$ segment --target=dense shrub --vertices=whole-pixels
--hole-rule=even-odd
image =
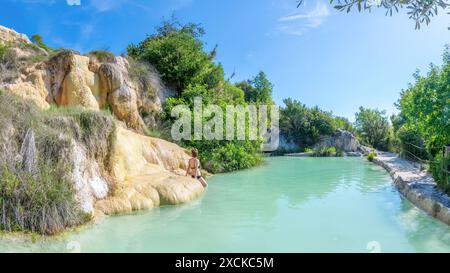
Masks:
[[[450,175],[446,172],[444,171],[448,169],[446,168],[450,162],[450,158],[446,157],[445,157],[440,153],[435,156],[433,161],[430,164],[430,170],[433,176],[439,187],[440,188],[445,192],[446,192],[450,194]]]
[[[205,151],[200,156],[201,161],[204,162],[204,167],[213,173],[228,172],[249,168],[257,165],[262,162],[262,157],[259,152],[260,144],[261,143],[249,141],[235,141],[231,142],[227,142],[213,149],[204,148],[208,145],[203,142],[197,142],[196,147]]]
[[[331,136],[336,130],[334,118],[330,112],[323,111],[317,107],[309,108],[298,101],[289,98],[284,100],[285,107],[281,108],[280,127],[280,131],[287,141],[297,144],[301,148],[311,147],[319,141],[322,136]]]
[[[342,156],[342,154],[340,151],[339,155],[336,147],[330,146],[332,147],[320,147],[313,150],[313,156],[317,157],[321,157],[338,156]]]

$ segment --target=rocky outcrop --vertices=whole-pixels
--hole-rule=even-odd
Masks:
[[[23,34],[21,34],[12,29],[10,29],[0,25],[0,41],[2,41],[5,43],[31,43],[31,42],[27,36]]]
[[[324,138],[317,144],[315,146],[316,148],[327,147],[334,147],[338,150],[348,153],[354,152],[358,152],[360,146],[359,142],[353,134],[349,132],[344,130],[338,129],[332,136]]]
[[[147,209],[162,205],[172,205],[184,203],[192,200],[197,197],[205,190],[199,181],[183,176],[185,172],[187,162],[189,158],[185,150],[175,144],[159,139],[147,137],[143,136],[122,128],[118,128],[117,134],[117,138],[114,150],[112,173],[116,180],[114,195],[96,203],[97,212],[101,213],[112,214],[130,212],[134,210]]]
[[[112,149],[114,152],[111,159],[112,165],[110,174],[114,181],[112,184],[102,177],[97,166],[89,164],[90,168],[83,171],[75,172],[84,179],[78,179],[78,191],[82,201],[83,207],[87,212],[93,212],[97,215],[127,213],[137,210],[153,208],[162,205],[175,205],[190,201],[202,194],[204,189],[199,181],[183,176],[186,165],[189,158],[185,150],[174,144],[163,140],[140,135],[124,128],[119,127],[117,130],[115,143]],[[83,152],[78,150],[79,159],[83,159]],[[83,164],[75,164],[81,166]]]
[[[53,161],[62,160],[70,166],[71,172],[66,172],[76,191],[76,198],[83,211],[95,215],[123,213],[164,205],[185,203],[197,197],[205,190],[200,182],[183,174],[189,157],[185,150],[175,144],[159,139],[147,137],[142,134],[147,126],[155,123],[155,118],[162,110],[162,101],[171,94],[163,84],[156,70],[148,65],[138,77],[131,73],[133,64],[122,56],[103,59],[94,55],[86,56],[71,51],[49,52],[32,44],[26,36],[0,26],[0,43],[8,47],[7,65],[0,64],[0,70],[8,72],[8,77],[0,77],[0,90],[4,90],[26,100],[34,102],[40,109],[31,104],[20,102],[20,110],[10,109],[7,119],[0,123],[0,162],[21,162],[28,173],[33,171],[35,167],[36,152],[34,131],[27,129],[33,126],[27,121],[35,118],[41,122],[38,127],[52,133],[52,140],[57,147],[38,147],[41,151],[46,149]],[[81,122],[76,113],[62,116],[42,115],[42,109],[47,109],[52,105],[63,107],[81,107],[91,111],[82,114]],[[97,111],[109,108],[117,120],[113,120],[110,116]],[[39,140],[50,138],[40,129]],[[20,122],[14,119],[14,111],[21,115]],[[83,127],[85,122],[89,123],[87,134]],[[17,149],[20,142],[23,150]],[[10,139],[16,140],[12,146]]]
[[[430,174],[417,168],[410,162],[399,158],[396,154],[384,152],[377,152],[377,156],[374,158],[373,162],[385,168],[390,174],[397,189],[412,203],[432,216],[440,220],[445,223],[450,225],[450,197],[439,190],[434,180]]]
[[[148,119],[151,126],[155,123],[155,118],[162,110],[162,103],[169,92],[162,82],[156,70],[149,68],[146,75],[140,75],[141,78],[150,79],[143,83],[131,77],[129,73],[130,64],[126,58],[120,56],[105,60],[100,60],[94,55],[86,56],[70,51],[53,52],[49,53],[30,42],[26,36],[4,27],[0,27],[0,43],[9,45],[8,57],[14,65],[8,65],[7,71],[17,70],[15,74],[0,82],[0,88],[13,93],[23,98],[34,101],[37,105],[44,109],[48,108],[53,104],[60,106],[78,106],[93,110],[110,109],[116,117],[129,128],[144,133],[146,126],[141,113]]]

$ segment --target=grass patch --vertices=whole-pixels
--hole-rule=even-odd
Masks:
[[[40,110],[32,102],[27,102],[8,93],[0,92],[0,107],[2,111],[0,118],[0,229],[8,231],[16,231],[35,232],[40,234],[51,235],[61,232],[67,228],[77,226],[90,220],[90,216],[82,212],[75,196],[74,184],[72,180],[73,164],[71,154],[73,140],[85,147],[90,158],[95,158],[104,172],[108,173],[115,133],[115,124],[113,118],[107,112],[96,112],[79,109],[52,108],[47,111]],[[36,166],[31,170],[24,167],[24,156],[22,150],[25,136],[31,129],[35,135],[35,154],[26,155],[36,157]]]
[[[316,157],[322,157],[337,156],[341,156],[344,154],[341,152],[338,153],[336,147],[332,146],[330,147],[323,147],[317,148],[313,150],[313,156]]]
[[[0,61],[2,61],[6,55],[9,50],[10,46],[6,44],[0,44]]]
[[[107,50],[95,50],[88,53],[87,56],[91,57],[95,57],[98,61],[103,62],[114,62],[115,58],[115,54]]]
[[[155,73],[149,65],[144,62],[135,60],[130,57],[128,58],[129,64],[129,75],[132,80],[136,82],[140,85],[140,89],[143,91],[143,95],[150,99],[154,99],[157,95],[152,85],[152,80],[151,75]]]

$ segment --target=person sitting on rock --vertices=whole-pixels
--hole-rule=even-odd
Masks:
[[[187,165],[186,174],[187,177],[190,174],[192,178],[199,180],[200,183],[206,188],[208,185],[205,179],[201,176],[200,167],[200,162],[198,158],[198,150],[194,148],[194,149],[191,150],[191,154],[192,156],[189,160]]]

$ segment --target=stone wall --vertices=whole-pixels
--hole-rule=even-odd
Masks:
[[[389,172],[397,189],[412,203],[430,215],[449,225],[450,225],[450,197],[438,189],[435,182],[430,174],[424,171],[420,171],[411,163],[398,157],[397,155],[392,153],[378,152],[378,156],[374,158],[374,163],[383,167]]]

